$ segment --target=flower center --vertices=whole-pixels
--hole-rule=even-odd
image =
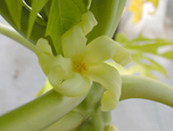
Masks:
[[[85,63],[80,63],[76,64],[75,68],[74,68],[76,72],[82,73],[83,72],[87,71],[88,69]]]

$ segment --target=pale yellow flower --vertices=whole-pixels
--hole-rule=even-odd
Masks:
[[[149,2],[151,2],[153,6],[155,9],[156,11],[159,1],[160,0],[131,0],[130,4],[129,5],[129,11],[133,13],[133,22],[136,23],[142,18],[143,12],[143,7],[144,3]],[[155,11],[151,13],[149,14],[154,14],[155,12]]]
[[[131,11],[134,15],[133,18],[133,22],[136,23],[137,22],[141,19],[143,12],[143,8],[144,0],[132,0],[129,6],[130,13]]]
[[[117,107],[121,93],[121,78],[117,70],[113,67],[105,63],[105,61],[111,58],[116,62],[124,65],[128,63],[131,59],[130,54],[116,42],[106,36],[101,36],[92,41],[86,45],[87,41],[86,35],[88,34],[97,23],[92,13],[88,12],[83,15],[82,20],[80,23],[74,26],[62,35],[62,44],[63,56],[61,55],[53,56],[51,48],[49,45],[47,40],[42,38],[38,40],[37,45],[37,49],[36,53],[38,57],[41,66],[44,72],[48,78],[50,82],[56,91],[64,95],[69,97],[73,97],[81,95],[87,93],[89,91],[93,81],[100,83],[106,89],[103,95],[101,102],[101,109],[104,111],[109,111],[114,109]]]

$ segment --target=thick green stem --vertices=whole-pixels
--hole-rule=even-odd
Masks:
[[[120,0],[92,0],[91,7],[90,6],[90,11],[92,11],[95,17],[98,22],[97,26],[95,26],[91,32],[87,35],[88,41],[89,42],[98,37],[102,35],[105,35],[110,36],[107,34],[110,34],[110,30],[114,30],[115,32],[115,29],[112,29],[116,15],[117,15],[118,4]],[[117,20],[119,21],[118,18]],[[110,35],[111,36],[114,34]]]
[[[90,130],[88,129],[99,131],[105,129],[103,128],[108,128],[112,125],[111,114],[110,112],[104,112],[100,110],[100,101],[102,97],[103,93],[105,89],[100,84],[94,83],[90,91],[85,99],[79,106],[75,108],[68,114],[54,124],[43,131],[55,131],[53,130],[62,131],[70,131],[74,129],[77,130],[81,131]]]
[[[51,126],[44,130],[45,131],[70,131],[76,128],[81,125],[81,123],[85,120],[83,116],[77,112],[72,111],[72,112],[69,113],[57,122]]]
[[[155,80],[149,78],[137,76],[122,76],[122,94],[120,100],[123,100],[131,98],[140,98],[147,99],[162,103],[167,105],[173,107],[173,87],[170,86]]]
[[[34,52],[36,48],[34,48],[36,47],[27,40],[19,34],[12,28],[4,24],[1,24],[0,22],[0,33],[6,36],[7,36],[12,39],[18,42],[27,48]]]
[[[52,90],[47,93],[34,100],[27,104],[8,113],[0,117],[0,130],[3,131],[12,131],[10,130],[17,131],[37,131],[42,130],[51,125],[55,122],[57,121],[72,110],[75,107],[82,102],[86,95],[71,98],[63,96],[53,90]]]
[[[117,15],[115,17],[114,22],[111,29],[110,30],[108,35],[109,37],[113,37],[113,35],[115,31],[115,30],[117,27],[123,12],[125,5],[127,0],[119,0],[118,8],[117,13]]]

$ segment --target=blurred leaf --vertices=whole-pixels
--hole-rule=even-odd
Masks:
[[[143,55],[143,53],[138,53],[136,54],[132,54],[132,57],[134,61],[134,65],[129,68],[129,69],[133,74],[137,74],[139,73],[141,75],[156,79],[156,77],[152,74],[151,73],[152,69],[153,70],[157,71],[163,74],[164,75],[166,74],[167,77],[167,74],[164,68],[160,65],[151,59]]]
[[[48,19],[47,29],[46,30],[46,36],[50,36],[54,44],[56,50],[58,54],[61,53],[61,35],[66,31],[72,27],[74,25],[80,22],[82,14],[86,12],[86,8],[83,2],[83,0],[52,0],[50,11]]]
[[[168,51],[170,52],[167,52],[161,55],[164,57],[169,58],[167,59],[172,59],[173,61],[173,51]]]
[[[121,34],[117,34],[116,39],[116,41],[120,43],[122,45],[128,50],[130,51],[134,62],[134,65],[128,69],[132,70],[130,71],[134,73],[140,72],[143,75],[154,78],[154,77],[151,73],[151,71],[155,71],[159,72],[167,77],[168,77],[166,70],[165,70],[161,64],[151,58],[145,55],[148,54],[149,54],[153,56],[159,56],[163,58],[166,58],[170,60],[173,60],[173,42],[172,40],[160,39],[151,39],[145,38],[141,35],[140,34],[138,38],[132,40],[128,40],[128,39],[125,35]],[[170,47],[169,48],[169,51],[162,49],[166,46]],[[159,53],[159,50],[163,50],[165,52],[163,53]]]
[[[117,33],[119,34],[116,34],[116,41],[117,41],[122,44],[130,41],[128,39],[124,34],[120,33]]]
[[[9,11],[14,22],[19,29],[21,28],[21,20],[22,6],[22,0],[5,0],[6,3]]]
[[[166,76],[168,78],[169,77],[166,71],[163,67],[164,66],[162,66],[158,63],[152,59],[148,57],[145,57],[145,59],[146,59],[151,63],[149,64],[150,68],[149,66],[150,70],[155,70]]]

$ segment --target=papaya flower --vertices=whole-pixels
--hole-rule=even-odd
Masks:
[[[114,109],[117,107],[121,93],[121,78],[118,72],[114,67],[110,65],[105,62],[106,60],[111,59],[116,62],[123,65],[127,64],[131,61],[131,57],[129,53],[122,47],[118,43],[114,41],[110,38],[106,36],[101,36],[95,39],[87,44],[87,38],[85,37],[93,28],[97,23],[92,12],[88,11],[87,13],[83,14],[82,19],[80,23],[75,25],[67,31],[62,35],[61,40],[63,54],[55,56],[53,55],[52,50],[47,40],[42,38],[38,40],[36,54],[43,71],[48,78],[49,81],[55,90],[60,93],[64,95],[69,97],[73,97],[88,93],[92,85],[93,81],[98,83],[102,85],[105,89],[101,102],[101,111],[109,111]]]

